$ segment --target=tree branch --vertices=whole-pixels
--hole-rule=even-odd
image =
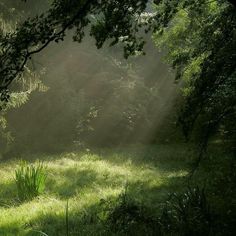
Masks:
[[[87,8],[89,8],[93,0],[87,0],[80,9],[75,15],[60,31],[56,33],[51,37],[47,40],[47,42],[37,49],[27,52],[20,67],[19,68],[13,75],[11,80],[7,81],[5,84],[0,86],[0,91],[8,88],[8,87],[17,76],[23,71],[26,64],[28,60],[31,56],[40,52],[44,49],[52,42],[63,34],[76,20],[86,12]]]

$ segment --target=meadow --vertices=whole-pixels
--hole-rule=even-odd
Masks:
[[[104,208],[102,203],[112,199],[116,199],[124,190],[128,196],[138,202],[139,202],[152,209],[152,214],[158,215],[164,202],[168,200],[169,194],[175,192],[184,192],[189,184],[189,179],[188,174],[191,169],[191,164],[194,159],[194,149],[189,146],[177,145],[162,145],[151,146],[136,146],[123,148],[76,151],[50,155],[42,154],[24,156],[24,160],[26,160],[30,163],[35,163],[37,159],[42,160],[47,170],[46,188],[43,194],[32,200],[23,202],[18,200],[17,191],[14,176],[14,172],[23,156],[5,161],[1,161],[0,176],[0,235],[7,236],[42,235],[121,235],[110,230],[108,234],[106,225],[101,222],[104,217]],[[196,174],[198,184],[202,185],[206,184],[206,180],[212,173],[202,167]],[[139,235],[144,235],[141,231]],[[219,202],[216,203],[220,206]]]
[[[71,227],[77,227],[78,231],[83,235],[94,235],[100,231],[93,224],[83,225],[81,219],[97,208],[101,199],[114,198],[122,192],[127,184],[129,193],[137,199],[151,205],[158,212],[158,205],[166,198],[169,191],[174,189],[179,190],[184,187],[184,179],[188,172],[187,163],[188,151],[179,146],[172,147],[163,145],[162,146],[131,148],[112,150],[109,149],[93,151],[87,150],[84,152],[71,152],[59,154],[34,156],[23,157],[30,162],[34,162],[38,159],[42,160],[47,167],[47,173],[46,190],[43,195],[29,202],[19,203],[17,200],[17,192],[14,180],[14,171],[19,163],[20,158],[1,162],[0,177],[0,235],[34,235],[34,230],[42,231],[50,235],[65,235],[65,207],[68,199],[69,207],[70,220]]]

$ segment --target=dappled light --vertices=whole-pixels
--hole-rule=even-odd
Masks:
[[[14,171],[15,165],[6,163],[1,169],[1,189],[0,193],[1,205],[0,230],[8,227],[11,231],[11,224],[19,225],[18,231],[22,222],[35,222],[39,218],[46,217],[49,221],[56,217],[56,221],[63,221],[64,214],[65,202],[69,199],[72,214],[80,209],[82,212],[94,205],[99,205],[101,199],[118,196],[124,189],[127,184],[129,194],[150,204],[154,199],[157,207],[166,196],[170,189],[184,187],[184,179],[187,175],[189,170],[187,166],[176,166],[176,162],[180,165],[185,164],[185,160],[181,154],[184,152],[181,146],[176,154],[176,159],[170,156],[168,163],[162,161],[163,156],[152,160],[152,147],[146,148],[142,148],[143,152],[139,151],[139,157],[136,155],[137,149],[122,149],[116,152],[112,150],[102,150],[102,154],[96,154],[100,151],[80,153],[76,152],[65,153],[52,157],[47,162],[47,157],[43,157],[47,172],[46,190],[44,194],[36,199],[25,203],[11,204],[12,196],[17,196],[17,190],[14,184]],[[164,147],[155,147],[155,155],[161,154]],[[59,235],[59,229],[56,228],[53,232]],[[14,223],[10,216],[14,213]],[[30,162],[35,162],[35,160],[29,158]],[[30,226],[34,228],[34,223],[30,223]],[[4,176],[9,182],[4,181]],[[53,217],[48,217],[49,213]]]

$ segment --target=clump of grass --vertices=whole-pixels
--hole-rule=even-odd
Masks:
[[[22,161],[19,166],[15,171],[15,181],[17,186],[18,196],[21,201],[30,200],[38,196],[43,192],[45,188],[46,172],[46,168],[43,164],[42,162],[38,162],[35,164],[28,164],[27,162],[23,161]]]

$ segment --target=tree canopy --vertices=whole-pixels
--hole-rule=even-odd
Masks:
[[[52,1],[51,8],[45,13],[28,19],[18,26],[15,31],[5,34],[1,32],[0,38],[1,52],[0,71],[1,79],[0,77],[1,84],[0,89],[2,92],[2,98],[4,99],[7,90],[12,81],[21,75],[28,60],[35,54],[41,51],[49,45],[52,41],[58,42],[64,39],[67,29],[74,29],[74,33],[73,40],[81,42],[85,34],[86,27],[90,24],[90,34],[95,37],[98,48],[101,47],[106,40],[111,39],[110,46],[119,42],[121,36],[126,36],[124,40],[124,52],[126,57],[129,55],[141,50],[144,43],[143,39],[139,42],[137,34],[139,25],[136,19],[144,12],[148,0],[136,1],[132,0],[124,1],[104,1],[92,0],[80,1],[74,0],[69,1],[59,0]]]
[[[176,80],[182,79],[184,86],[184,93],[185,99],[179,119],[185,134],[187,137],[195,124],[200,122],[201,138],[202,144],[205,146],[209,137],[221,126],[223,131],[235,135],[235,125],[232,124],[236,114],[235,106],[236,102],[236,37],[236,12],[234,7],[226,2],[222,1],[206,1],[171,1],[175,6],[168,5],[167,1],[159,1],[157,9],[157,17],[166,16],[168,24],[159,25],[155,33],[154,39],[157,45],[164,46],[167,51],[167,58],[176,72]],[[168,11],[168,7],[173,10]]]
[[[119,43],[123,44],[125,57],[143,52],[145,33],[152,32],[158,45],[162,37],[166,37],[168,47],[167,49],[169,61],[176,70],[177,79],[187,78],[187,82],[184,90],[185,100],[179,120],[182,125],[184,133],[187,137],[197,120],[201,120],[204,136],[201,140],[206,140],[220,125],[227,126],[235,115],[235,84],[236,42],[235,38],[236,32],[236,14],[234,1],[217,0],[213,1],[159,0],[154,1],[156,9],[149,10],[149,6],[153,2],[146,0],[124,0],[120,1],[110,0],[105,1],[95,0],[72,0],[68,1],[62,0],[53,0],[49,10],[42,14],[29,18],[19,25],[13,31],[0,33],[0,83],[1,99],[7,101],[9,97],[8,89],[12,81],[22,76],[28,61],[31,57],[44,49],[52,42],[59,42],[64,40],[67,30],[74,30],[73,39],[78,42],[82,41],[87,32],[95,38],[97,47],[101,48],[106,41],[112,46]]]

